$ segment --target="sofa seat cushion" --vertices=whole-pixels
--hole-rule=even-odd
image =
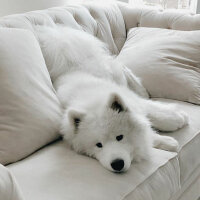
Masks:
[[[200,114],[200,108],[199,106],[173,100],[155,99],[166,102],[176,102],[178,106],[190,115],[190,126],[170,134],[178,140],[180,144],[180,151],[177,157],[176,153],[155,149],[149,161],[144,161],[138,164],[133,163],[129,171],[123,174],[116,174],[106,170],[95,160],[88,157],[76,154],[74,151],[70,150],[66,143],[62,141],[58,141],[40,150],[31,156],[14,164],[8,166],[16,177],[21,187],[26,199],[33,200],[52,200],[57,199],[61,200],[72,199],[105,199],[119,199],[144,200],[148,199],[159,200],[168,200],[180,189],[182,184],[186,182],[193,170],[198,167],[200,162],[199,153],[199,134],[200,126],[199,122]]]
[[[200,106],[184,102],[173,100],[161,99],[157,99],[157,100],[168,103],[176,103],[178,108],[179,108],[185,111],[189,116],[189,126],[187,126],[173,133],[168,134],[172,136],[179,141],[179,151],[178,156],[180,167],[180,177],[181,185],[185,184],[188,178],[192,175],[193,171],[200,167],[200,136]]]
[[[63,200],[73,200],[77,199],[90,200],[98,200],[123,199],[132,192],[140,184],[144,181],[148,183],[148,178],[152,176],[155,178],[152,183],[156,190],[162,189],[162,196],[164,196],[163,200],[167,199],[179,188],[179,169],[178,161],[176,157],[176,153],[167,152],[165,151],[155,150],[153,155],[150,161],[138,164],[133,164],[131,168],[127,173],[121,174],[116,174],[109,171],[104,168],[95,160],[91,158],[77,154],[73,151],[69,149],[63,141],[59,141],[43,149],[22,161],[16,163],[9,166],[9,168],[16,177],[23,192],[26,199],[33,200],[56,200],[54,199]],[[159,184],[159,188],[155,186]]]
[[[0,164],[0,199],[3,200],[24,200],[23,196],[19,187],[14,177],[7,168]]]

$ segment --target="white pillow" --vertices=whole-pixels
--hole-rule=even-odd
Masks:
[[[179,100],[191,102],[196,104],[200,104],[200,31],[181,31],[164,29],[154,28],[132,28],[129,32],[124,46],[118,57],[118,59],[131,69],[134,74],[141,78],[144,86],[150,94],[151,97],[159,97]]]
[[[59,123],[61,114],[60,104],[55,94],[39,45],[33,34],[29,31],[16,29],[0,28],[0,163],[5,164],[11,163],[23,158],[50,142],[56,139],[58,136]]]

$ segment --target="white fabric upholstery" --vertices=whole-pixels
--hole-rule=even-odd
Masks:
[[[54,90],[38,43],[34,36],[30,31],[19,29],[0,28],[0,114],[0,164],[7,164],[23,158],[50,142],[56,139],[59,135],[59,128],[61,112],[60,104]]]
[[[197,199],[200,195],[200,190],[199,192],[200,184],[200,168],[197,168],[187,180],[179,189],[176,193],[170,200],[180,200]]]
[[[178,108],[179,108],[185,111],[189,116],[189,125],[184,128],[177,131],[169,134],[179,141],[180,148],[179,151],[178,156],[180,168],[180,177],[181,185],[185,184],[186,180],[191,176],[192,172],[200,166],[200,155],[199,157],[200,149],[200,125],[199,121],[200,117],[200,106],[184,102],[174,100],[158,99],[160,101],[172,103],[176,103]]]
[[[163,200],[167,200],[179,187],[179,170],[175,170],[178,166],[178,161],[175,157],[176,153],[167,152],[165,151],[155,150],[154,154],[149,162],[137,164],[133,164],[130,170],[124,174],[115,174],[102,167],[96,160],[77,154],[73,151],[67,148],[63,142],[59,142],[46,147],[35,154],[22,161],[9,165],[9,168],[16,177],[26,199],[33,200],[54,200],[59,198],[59,200],[73,200],[77,199],[91,200],[95,199],[96,200],[124,199],[129,194],[136,189],[138,185],[142,183],[146,178],[151,177],[155,172],[161,179],[154,180],[154,184],[159,184],[164,190],[165,194]],[[169,159],[172,159],[170,163],[165,166]]]
[[[4,27],[28,29],[33,31],[35,25],[45,25],[50,26],[61,25],[83,30],[88,32],[96,36],[103,41],[108,44],[108,45],[112,53],[118,54],[122,47],[126,39],[126,32],[131,28],[139,26],[142,27],[153,27],[170,29],[179,30],[200,30],[200,15],[193,15],[186,13],[181,13],[170,11],[161,11],[137,8],[132,7],[124,3],[102,5],[99,3],[87,3],[82,5],[67,5],[64,7],[57,7],[39,11],[34,11],[23,14],[21,14],[6,16],[0,19],[0,26]]]
[[[74,199],[102,199],[106,200],[115,199],[147,200],[145,199],[160,200],[167,200],[173,197],[176,193],[186,181],[191,174],[200,164],[199,152],[200,126],[198,119],[200,118],[200,107],[196,105],[191,105],[187,103],[169,100],[158,99],[165,102],[177,102],[178,106],[190,115],[190,126],[171,134],[180,142],[180,152],[178,158],[176,153],[168,152],[155,149],[150,161],[137,164],[133,163],[130,170],[124,174],[115,174],[104,169],[96,160],[80,155],[69,149],[63,141],[56,142],[34,154],[24,160],[8,166],[19,182],[26,199],[33,200],[53,200],[59,197],[59,200]]]
[[[22,195],[21,191],[15,179],[8,169],[4,167],[4,166],[0,164],[0,199],[3,200],[24,200],[24,199]]]
[[[125,27],[123,17],[117,5],[114,4],[110,5],[104,6],[93,4],[88,4],[84,6],[76,5],[66,7],[54,8],[46,10],[39,11],[35,11],[24,14],[15,15],[4,17],[0,20],[0,26],[7,27],[12,27],[27,29],[33,31],[35,25],[41,25],[52,26],[59,25],[66,26],[86,31],[96,36],[107,44],[111,52],[115,54],[118,54],[122,47],[125,41],[126,35]]]
[[[126,41],[120,53],[117,58],[126,66],[131,69],[133,73],[141,79],[144,86],[152,97],[167,98],[190,102],[196,104],[200,104],[200,40],[199,42],[200,35],[200,31],[182,31],[154,28],[138,27],[140,28],[134,28],[129,30]]]
[[[193,30],[199,30],[200,28],[200,15],[193,15],[188,13],[184,13],[177,10],[167,10],[163,11],[159,10],[144,8],[136,8],[124,3],[119,3],[121,4],[118,4],[124,18],[125,26],[126,26],[126,30],[128,30],[135,27],[151,27],[169,29],[188,31]]]
[[[155,200],[169,200],[187,181],[195,168],[199,168],[199,135],[200,129],[199,125],[200,111],[200,107],[186,103],[178,102],[183,109],[190,114],[190,126],[173,134],[179,141],[181,146],[179,154],[156,150],[148,163],[133,164],[129,172],[125,174],[114,174],[106,170],[96,161],[90,158],[79,155],[65,147],[63,142],[54,143],[23,160],[8,166],[17,179],[26,199],[49,200],[54,199],[64,200],[69,199],[93,199],[108,199]],[[40,11],[36,11],[23,14],[4,17],[0,19],[0,26],[4,27],[28,29],[34,32],[35,25],[58,26],[67,26],[86,31],[96,36],[106,43],[113,54],[119,53],[126,40],[126,32],[131,28],[139,26],[177,29],[182,30],[196,30],[200,29],[200,15],[192,16],[188,14],[184,14],[143,9],[132,8],[124,4],[103,6],[92,4],[85,5],[68,6]],[[195,189],[196,195],[200,194]]]

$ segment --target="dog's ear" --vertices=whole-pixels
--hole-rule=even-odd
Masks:
[[[74,126],[75,130],[77,130],[80,124],[83,119],[85,114],[82,112],[74,110],[70,109],[72,110],[69,110],[68,115],[70,123],[70,124]]]
[[[113,110],[118,112],[118,113],[127,111],[128,110],[126,105],[125,104],[123,100],[120,96],[121,95],[119,95],[115,93],[114,93],[110,95],[108,106]]]

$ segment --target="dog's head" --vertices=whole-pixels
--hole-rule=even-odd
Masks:
[[[76,152],[88,155],[95,158],[106,168],[115,172],[124,172],[128,170],[131,164],[132,160],[138,161],[147,158],[149,150],[150,150],[151,142],[150,136],[152,132],[151,126],[148,120],[142,112],[135,111],[125,103],[123,99],[117,94],[111,94],[105,105],[99,109],[92,110],[88,112],[72,109],[66,110],[66,112],[63,119],[61,132],[63,133],[64,137]]]

